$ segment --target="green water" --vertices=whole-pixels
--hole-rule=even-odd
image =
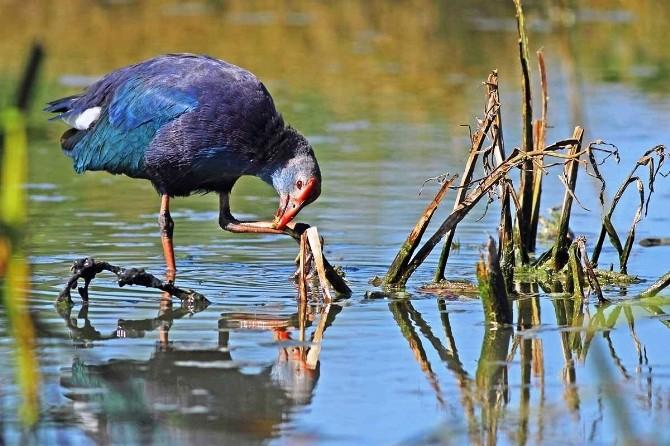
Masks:
[[[36,348],[42,371],[40,422],[34,432],[22,432],[15,411],[19,400],[12,370],[12,343],[1,318],[0,431],[5,444],[567,444],[668,444],[670,413],[670,361],[667,354],[670,300],[630,301],[646,284],[604,290],[614,304],[603,309],[590,304],[581,316],[572,314],[572,302],[564,296],[530,288],[514,303],[515,328],[485,331],[480,300],[454,295],[434,296],[418,289],[431,279],[437,258],[431,257],[408,284],[407,296],[382,295],[368,280],[384,273],[408,231],[437,188],[431,183],[418,195],[425,178],[461,171],[468,145],[466,125],[484,112],[482,82],[493,67],[499,69],[507,147],[518,145],[520,128],[516,35],[511,2],[413,2],[67,2],[0,2],[0,90],[7,101],[31,39],[42,38],[48,54],[30,123],[29,245],[31,308],[44,327]],[[285,117],[312,140],[324,174],[322,196],[299,215],[302,220],[319,227],[331,262],[343,266],[354,295],[331,305],[310,304],[307,319],[299,317],[296,286],[289,280],[297,247],[291,239],[227,234],[218,228],[217,196],[196,196],[172,201],[179,285],[206,294],[212,305],[193,315],[160,302],[160,293],[137,288],[117,288],[112,276],[101,275],[91,286],[91,304],[60,315],[53,305],[75,259],[87,256],[160,274],[164,269],[157,224],[158,198],[149,183],[103,173],[75,174],[57,146],[63,124],[48,123],[38,104],[77,91],[82,82],[120,66],[163,52],[202,51],[251,69],[266,83]],[[670,58],[664,40],[670,8],[666,3],[586,1],[527,3],[532,52],[543,46],[549,73],[549,141],[567,138],[576,124],[586,127],[586,140],[604,139],[621,147],[622,164],[603,169],[609,184],[618,185],[643,150],[668,141]],[[494,203],[487,214],[481,205],[459,227],[456,238],[461,245],[446,268],[450,279],[472,279],[481,244],[496,231],[498,209]],[[241,217],[270,218],[277,206],[273,190],[256,179],[244,179],[233,192],[232,212]],[[593,244],[599,231],[598,184],[584,175],[576,192],[587,211],[576,206],[571,229]],[[649,282],[670,269],[669,247],[634,248],[628,270]],[[637,237],[667,236],[668,181],[661,179]],[[544,210],[561,203],[562,187],[554,170],[545,181]],[[638,203],[632,193],[615,216],[616,227],[626,228]],[[616,252],[607,244],[600,265],[616,264]],[[450,195],[435,219],[444,218],[454,202]]]

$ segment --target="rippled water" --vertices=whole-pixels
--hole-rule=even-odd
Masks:
[[[149,53],[186,49],[209,52],[254,69],[269,85],[282,112],[313,141],[324,174],[322,198],[301,213],[301,219],[320,228],[330,261],[343,267],[354,295],[329,305],[310,303],[306,317],[300,317],[296,287],[289,279],[297,249],[294,241],[270,236],[240,236],[220,231],[216,196],[194,196],[172,202],[179,285],[204,293],[212,304],[194,315],[161,299],[160,293],[137,288],[118,288],[110,275],[101,274],[91,285],[91,305],[60,314],[53,304],[74,259],[86,256],[162,274],[163,264],[156,220],[159,200],[149,183],[98,173],[76,176],[56,145],[61,126],[37,124],[31,136],[30,219],[31,308],[43,326],[37,348],[43,374],[41,420],[35,432],[22,432],[16,419],[17,393],[10,367],[0,371],[3,434],[6,444],[69,444],[438,444],[443,443],[558,444],[667,443],[670,412],[670,362],[667,352],[670,301],[629,301],[646,284],[605,290],[615,304],[601,309],[590,304],[575,326],[571,301],[562,295],[528,289],[515,303],[515,328],[485,331],[481,302],[474,297],[430,295],[418,289],[431,279],[436,260],[432,257],[410,281],[406,294],[387,295],[367,283],[375,275],[383,275],[407,232],[437,187],[431,182],[418,195],[425,178],[461,170],[467,146],[467,123],[482,110],[481,82],[490,68],[500,67],[507,145],[518,143],[518,103],[515,40],[511,11],[481,6],[489,16],[475,17],[479,3],[441,8],[434,2],[402,2],[384,9],[382,3],[349,8],[299,2],[291,5],[291,15],[275,4],[230,2],[229,9],[212,11],[217,2],[174,5],[168,9],[152,4],[97,7],[87,17],[101,29],[113,29],[115,17],[127,20],[120,45],[69,54],[58,43],[49,51],[44,98],[67,94],[72,75],[93,76]],[[541,10],[530,8],[536,48],[544,44],[550,70],[550,141],[568,137],[575,122],[587,127],[587,139],[603,138],[621,147],[622,163],[604,170],[609,183],[618,185],[643,150],[668,141],[670,112],[663,74],[648,75],[659,65],[655,46],[640,54],[633,38],[606,43],[614,27],[646,42],[655,22],[649,7],[614,9],[594,1],[571,31],[541,21]],[[480,205],[456,232],[460,247],[450,258],[448,277],[472,280],[481,245],[496,229],[496,204],[486,214]],[[250,178],[233,191],[233,213],[250,218],[269,218],[277,203],[270,188]],[[591,212],[576,208],[571,228],[594,243],[598,230],[597,184],[584,176],[577,187],[580,199]],[[634,247],[629,270],[649,282],[669,270],[668,247],[648,249]],[[666,203],[670,197],[667,180],[661,180],[637,237],[667,235]],[[140,49],[131,43],[142,39],[141,29],[160,31],[165,24],[151,14],[184,24]],[[551,172],[543,205],[547,208],[561,203],[561,185]],[[67,28],[68,19],[37,7],[47,30]],[[631,195],[614,221],[621,227],[629,223],[636,203]],[[5,328],[0,325],[0,352],[9,360],[14,352]],[[288,37],[283,59],[270,43],[276,35]],[[607,247],[602,264],[617,263],[614,250]],[[201,34],[189,34],[192,17],[199,19]],[[446,216],[453,203],[449,197],[435,219]],[[63,66],[67,57],[82,63]],[[219,30],[223,38],[206,40]]]

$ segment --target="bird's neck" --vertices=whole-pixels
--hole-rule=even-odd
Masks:
[[[289,126],[287,126],[278,131],[268,141],[264,151],[264,163],[259,163],[260,169],[255,174],[268,184],[273,185],[273,177],[286,166],[289,161],[302,153],[307,151],[309,146],[305,138],[298,132]]]

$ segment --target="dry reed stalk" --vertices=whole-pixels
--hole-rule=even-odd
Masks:
[[[514,0],[517,23],[519,55],[522,73],[522,119],[523,123],[522,136],[522,143],[521,147],[523,151],[530,152],[534,150],[533,140],[532,111],[532,104],[528,56],[528,46],[525,25],[525,20],[521,0]],[[521,181],[519,194],[521,205],[521,219],[517,221],[520,235],[520,240],[523,244],[527,253],[530,249],[531,241],[530,229],[532,208],[533,190],[533,162],[529,158],[523,165],[521,171]]]
[[[535,150],[541,149],[545,146],[546,140],[548,100],[548,93],[546,69],[543,52],[537,50],[538,65],[542,95],[542,110],[541,119],[535,121],[533,126],[534,136]],[[540,160],[540,165],[534,162],[533,169],[533,186],[529,240],[530,244],[528,248],[530,252],[534,252],[536,248],[536,243],[538,226],[541,203],[542,183],[544,172],[541,166],[543,160]]]
[[[307,236],[306,232],[301,235],[300,239],[299,250],[299,260],[298,283],[298,288],[300,302],[308,300],[307,292],[308,258],[308,245]]]
[[[498,244],[501,266],[509,291],[513,289],[514,248],[513,225],[511,213],[510,190],[502,183],[499,189],[501,205],[499,240]],[[498,109],[490,134],[493,141],[493,154],[496,166],[502,164],[506,158],[504,143],[502,121],[502,115],[500,103],[498,84],[498,73],[494,69],[489,75],[486,82],[487,90],[487,96],[490,98],[489,105],[496,104]]]
[[[483,122],[478,128],[471,141],[471,146],[457,193],[453,209],[455,210],[465,197],[473,175],[478,158],[487,134],[498,116],[499,104],[495,102],[490,89],[487,93],[487,105],[486,110],[487,116]],[[455,232],[456,226],[446,234],[445,242],[438,263],[434,279],[436,283],[446,279],[444,274]]]

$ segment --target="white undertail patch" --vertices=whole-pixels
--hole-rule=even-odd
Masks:
[[[85,130],[89,128],[99,117],[101,113],[101,107],[94,107],[87,109],[78,115],[68,116],[63,119],[68,124],[78,130]]]

